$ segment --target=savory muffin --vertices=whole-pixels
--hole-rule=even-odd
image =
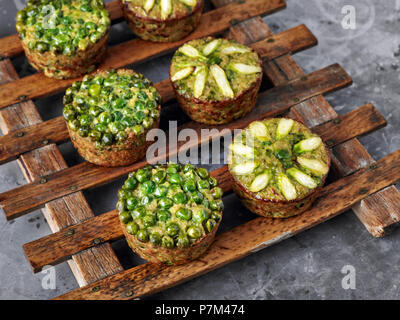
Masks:
[[[185,37],[193,31],[199,23],[204,5],[204,0],[120,0],[124,16],[129,26],[134,33],[142,39],[158,42],[172,42],[177,41]]]
[[[103,166],[121,166],[128,165],[143,158],[150,143],[146,141],[146,134],[150,129],[158,127],[160,118],[160,109],[161,97],[150,81],[139,74],[127,69],[100,71],[95,74],[85,76],[82,81],[75,82],[66,92],[64,99],[65,106],[63,112],[71,139],[81,156],[91,163]]]
[[[180,106],[192,120],[207,124],[224,124],[242,117],[252,110],[256,102],[262,78],[262,63],[258,54],[250,48],[231,40],[208,37],[188,42],[178,49],[174,55],[170,69],[170,78]]]
[[[57,0],[53,1],[43,0],[29,0],[25,8],[17,13],[17,20],[16,27],[24,50],[31,65],[49,77],[60,79],[74,78],[93,71],[105,56],[106,52],[110,26],[110,18],[102,0]]]
[[[151,262],[171,265],[181,264],[197,258],[204,253],[213,241],[222,217],[223,203],[221,199],[223,192],[218,186],[217,180],[211,176],[205,168],[196,168],[190,164],[183,165],[170,163],[166,165],[158,165],[148,166],[131,173],[118,193],[119,200],[117,204],[117,209],[123,230],[129,245],[134,251],[144,259]]]
[[[285,218],[291,216],[297,215],[307,210],[312,204],[321,190],[329,170],[330,162],[330,154],[320,137],[313,133],[302,124],[291,119],[281,118],[253,122],[240,134],[236,136],[230,147],[229,169],[233,182],[233,189],[248,209],[260,216]]]

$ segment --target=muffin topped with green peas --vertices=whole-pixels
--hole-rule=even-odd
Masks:
[[[150,129],[158,127],[160,118],[160,109],[161,97],[150,81],[134,71],[126,69],[101,71],[92,75],[85,76],[82,81],[74,82],[72,86],[65,91],[63,113],[73,143],[82,157],[88,161],[103,166],[119,166],[128,165],[139,160],[144,157],[149,144],[146,140],[146,134]]]
[[[62,79],[77,77],[86,73],[93,71],[105,56],[110,25],[110,18],[102,0],[57,0],[53,1],[43,0],[29,0],[25,8],[17,13],[17,19],[16,28],[28,59],[35,68],[44,72],[46,76]]]
[[[222,217],[223,205],[222,199],[223,192],[215,178],[211,177],[207,169],[197,168],[190,164],[183,165],[172,163],[166,165],[150,165],[129,174],[127,179],[118,193],[119,200],[117,206],[124,233],[131,248],[145,260],[157,263],[174,264],[181,264],[197,258],[205,252],[212,242]]]
[[[125,19],[127,20],[129,26],[136,35],[145,40],[149,40],[159,42],[170,42],[177,41],[183,38],[193,31],[199,23],[204,5],[204,0],[120,0]]]
[[[330,154],[320,137],[313,133],[302,124],[291,119],[279,118],[253,122],[240,134],[236,136],[230,147],[231,153],[230,157],[229,170],[233,178],[233,189],[251,211],[263,216],[280,217],[286,217],[296,215],[303,212],[309,208],[322,188],[329,170],[330,160]]]
[[[174,53],[170,70],[170,78],[181,108],[195,121],[208,124],[223,124],[244,116],[254,107],[262,79],[262,71],[261,60],[257,53],[249,47],[240,44],[232,40],[208,37],[187,42]]]

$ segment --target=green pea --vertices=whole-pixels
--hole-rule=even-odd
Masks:
[[[98,117],[98,120],[99,122],[107,125],[113,121],[112,117],[110,113],[105,111],[106,112],[102,112]]]
[[[97,26],[94,22],[88,21],[90,22],[86,22],[85,24],[85,28],[89,30],[94,30],[98,27]]]
[[[151,233],[149,237],[150,241],[150,243],[154,244],[155,245],[161,245],[162,241],[162,238],[161,234],[157,232],[152,232],[154,233]]]
[[[126,210],[126,205],[125,201],[121,199],[121,200],[118,201],[116,205],[116,208],[119,213],[121,213]]]
[[[89,136],[92,141],[101,141],[102,137],[102,136],[101,132],[100,132],[96,130],[93,130],[89,132]]]
[[[167,209],[171,208],[174,204],[173,200],[169,198],[165,197],[164,197],[160,199],[159,198],[158,205],[159,207],[163,209]]]
[[[186,173],[195,169],[195,167],[191,164],[186,164],[183,169],[183,172]]]
[[[69,121],[75,119],[76,115],[76,113],[74,109],[72,108],[66,108],[66,106],[63,110],[63,115],[65,119],[65,120]]]
[[[97,84],[92,84],[89,88],[89,94],[94,97],[98,97],[101,91],[101,85]]]
[[[66,16],[62,18],[61,19],[61,23],[65,25],[71,25],[73,21],[73,20],[70,16]]]
[[[143,220],[142,221],[144,226],[147,227],[151,227],[155,225],[156,223],[156,218],[154,216],[150,215],[146,215],[147,216],[143,217]]]
[[[143,229],[141,229],[137,232],[136,236],[138,239],[139,240],[143,242],[147,242],[149,240],[149,236],[147,230]]]
[[[102,143],[105,145],[112,145],[113,143],[113,139],[114,141],[113,135],[108,133],[105,133],[102,138]]]
[[[95,125],[95,130],[99,131],[99,132],[103,133],[107,132],[108,128],[108,126],[104,124],[100,123],[99,123]]]
[[[215,187],[212,191],[212,195],[214,199],[218,199],[222,198],[223,194],[223,190],[221,188],[217,187]]]
[[[217,212],[212,212],[211,217],[212,219],[216,221],[220,221],[221,219],[221,214],[220,214]]]
[[[119,218],[122,223],[126,224],[130,222],[131,220],[132,222],[132,217],[129,212],[125,211],[119,214]]]
[[[121,124],[128,128],[132,127],[136,124],[135,120],[131,117],[123,117],[121,120]]]
[[[179,173],[177,172],[179,172],[181,168],[180,165],[179,165],[175,163],[169,163],[167,169],[166,169],[169,174]]]
[[[144,128],[149,129],[153,126],[154,122],[152,118],[148,117],[147,117],[143,120],[143,124]]]
[[[142,186],[141,187],[142,192],[146,195],[150,194],[154,191],[156,186],[154,182],[150,180],[143,182]]]
[[[83,137],[87,137],[89,133],[89,127],[86,125],[81,126],[78,130],[78,132],[79,136]]]
[[[149,180],[151,175],[149,171],[143,168],[141,169],[139,169],[136,173],[136,179],[141,183],[142,183],[147,180]]]
[[[113,101],[112,103],[112,107],[116,109],[120,109],[125,107],[126,106],[126,102],[125,99],[121,98],[118,99]]]
[[[36,49],[40,52],[42,53],[48,51],[49,49],[49,45],[47,43],[43,42],[38,42],[36,45]]]
[[[122,124],[119,122],[113,122],[108,125],[108,126],[110,130],[113,134],[117,134],[118,132],[123,130]]]
[[[138,205],[139,202],[138,199],[137,199],[133,197],[128,197],[130,198],[127,198],[126,202],[127,208],[131,211],[135,209]]]
[[[183,186],[183,190],[186,192],[193,192],[197,190],[196,185],[196,183],[194,179],[190,179],[186,180]]]
[[[137,206],[131,213],[133,218],[135,219],[139,219],[144,217],[146,213],[145,207],[143,206]]]
[[[189,246],[190,244],[188,237],[184,235],[180,235],[177,239],[177,244],[176,242],[177,247],[181,248],[185,248]]]
[[[173,222],[172,222],[167,225],[165,230],[166,234],[172,237],[174,237],[178,235],[180,230],[179,225]]]
[[[173,198],[174,202],[178,204],[186,204],[188,201],[188,199],[185,193],[181,192],[177,193],[173,196]]]
[[[117,141],[122,142],[126,140],[127,136],[126,132],[124,131],[119,131],[116,135],[115,137]]]
[[[84,12],[90,12],[92,11],[92,7],[91,6],[87,4],[83,4],[80,8],[81,11]]]
[[[86,126],[91,124],[91,120],[92,120],[90,116],[87,114],[83,114],[81,115],[80,115],[78,119],[80,120],[81,126]]]
[[[166,172],[163,170],[159,170],[161,171],[157,171],[153,176],[152,179],[155,183],[160,184],[164,182],[166,177]]]
[[[162,245],[167,248],[171,249],[174,248],[175,245],[173,239],[171,237],[167,236],[163,236],[162,241]]]
[[[205,225],[206,230],[209,232],[210,232],[216,227],[217,223],[215,220],[211,219],[207,220],[207,221]]]
[[[189,221],[192,217],[192,211],[189,209],[185,208],[181,208],[176,212],[176,216],[180,219],[185,221]]]
[[[218,183],[217,179],[213,177],[209,177],[208,181],[210,185],[211,188],[215,187],[219,184]]]
[[[137,111],[141,111],[145,110],[145,105],[142,101],[138,100],[135,103],[135,108]]]
[[[27,14],[25,10],[21,10],[17,12],[16,20],[19,21],[23,21],[27,18]]]
[[[203,168],[199,168],[197,171],[197,175],[198,174],[200,178],[205,179],[209,177],[209,173],[207,169]]]
[[[124,189],[120,189],[118,192],[118,198],[121,199],[125,199],[131,196],[131,192],[127,190]]]
[[[198,204],[201,204],[203,202],[204,196],[202,193],[197,191],[198,192],[193,192],[191,195],[191,199],[194,203]]]
[[[195,170],[189,170],[191,171],[186,171],[188,172],[184,173],[184,175],[186,179],[190,179],[195,181],[197,177],[197,176],[194,171]]]
[[[168,221],[171,217],[171,213],[169,211],[165,210],[158,210],[157,213],[157,219],[160,221],[164,222]]]
[[[139,111],[135,113],[134,112],[133,116],[135,120],[139,123],[142,123],[144,118],[145,118],[146,114],[142,111]]]
[[[101,109],[95,106],[91,106],[93,107],[90,107],[88,113],[89,111],[89,114],[95,117],[97,116],[101,113]]]
[[[223,202],[221,201],[216,201],[214,200],[210,202],[210,208],[213,210],[222,211],[224,208]]]
[[[209,214],[206,209],[201,209],[197,208],[193,213],[193,217],[192,218],[195,222],[202,223],[208,219],[209,218]]]
[[[135,134],[136,135],[140,135],[144,133],[144,129],[143,126],[139,125],[135,125],[132,129],[132,130]]]
[[[171,174],[169,178],[169,182],[173,184],[181,184],[183,183],[183,179],[178,173],[174,173],[172,174]]]
[[[132,221],[133,222],[129,222],[126,227],[127,232],[132,235],[137,235],[138,232],[140,227],[139,226],[137,223]]]
[[[154,199],[153,197],[149,195],[146,195],[142,197],[141,200],[141,204],[143,205],[147,205],[151,203]]]
[[[161,198],[166,196],[168,191],[168,189],[164,186],[157,186],[155,189],[154,194],[156,197]]]
[[[149,115],[154,119],[159,119],[160,115],[160,114],[159,110],[155,109],[154,109],[150,111]]]
[[[202,231],[199,227],[195,226],[192,226],[187,229],[187,234],[190,238],[195,239],[199,239],[202,235]]]
[[[85,38],[88,34],[88,33],[87,29],[83,28],[79,28],[77,32],[77,36],[80,38]]]
[[[197,188],[200,190],[205,190],[210,188],[209,182],[206,180],[199,180],[197,183]]]
[[[138,185],[138,181],[133,177],[129,177],[125,182],[124,184],[124,188],[128,189],[129,190],[135,190]]]

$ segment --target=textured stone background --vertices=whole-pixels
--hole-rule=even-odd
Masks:
[[[400,253],[400,229],[384,239],[374,239],[364,228],[352,212],[347,212],[310,230],[218,270],[152,297],[159,299],[397,299],[400,295]],[[360,139],[369,152],[378,159],[400,148],[399,74],[400,56],[400,0],[381,1],[375,0],[288,0],[286,10],[264,18],[275,33],[305,23],[320,40],[317,47],[296,55],[296,60],[308,73],[336,62],[340,63],[355,80],[351,87],[328,96],[328,100],[341,115],[368,102],[372,102],[388,120],[388,127]],[[22,251],[22,244],[47,235],[50,231],[41,213],[37,211],[11,222],[6,222],[2,213],[0,217],[0,299],[48,299],[76,288],[77,284],[67,264],[57,265],[56,270],[57,290],[43,290],[41,284],[44,274],[33,275]],[[97,214],[110,210],[115,202],[115,191],[122,184],[121,180],[85,193]],[[0,0],[0,37],[14,33],[14,19],[17,8],[21,8],[26,1],[20,0]],[[226,211],[222,228],[226,230],[253,217],[240,204],[233,194],[225,198]],[[0,193],[26,182],[16,162],[0,166]],[[135,66],[135,70],[143,73],[155,82],[167,78],[170,56],[160,58],[155,62]],[[37,101],[40,112],[45,120],[61,114],[61,95]],[[354,5],[357,15],[357,26],[355,30],[344,30],[341,25],[342,15],[341,10],[344,5]],[[356,268],[356,290],[344,290],[341,285],[342,277],[341,268],[349,264]],[[141,262],[128,251],[124,241],[117,241],[113,246],[124,266],[128,267]],[[133,37],[124,23],[113,27],[111,45]],[[82,161],[68,143],[60,147],[70,166]],[[33,72],[22,57],[13,61],[21,77]],[[167,120],[185,119],[174,105],[163,116],[164,126]]]

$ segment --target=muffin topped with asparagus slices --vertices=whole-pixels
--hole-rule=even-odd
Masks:
[[[93,71],[96,67],[105,57],[110,26],[110,20],[109,15],[102,0],[57,0],[53,1],[39,0],[29,0],[25,8],[18,12],[16,27],[28,60],[38,71],[43,71],[46,76],[59,79],[74,78]]]
[[[124,15],[127,22],[132,31],[138,36],[143,39],[158,42],[173,42],[182,39],[192,32],[196,28],[199,23],[204,5],[204,0],[120,0]]]
[[[73,143],[82,157],[95,164],[105,166],[119,166],[128,165],[143,158],[150,143],[146,141],[146,134],[150,129],[158,127],[160,119],[160,109],[161,97],[150,81],[134,71],[126,69],[102,71],[95,74],[85,76],[82,81],[75,82],[66,92],[64,99],[64,105],[63,113]]]
[[[230,40],[209,37],[188,42],[178,49],[173,57],[170,72],[170,78],[180,106],[191,119],[198,122],[209,124],[224,124],[242,117],[253,109],[255,105],[262,78],[262,63],[258,54],[250,48]]]
[[[129,175],[118,194],[119,200],[117,204],[117,209],[124,233],[130,247],[145,260],[156,263],[173,264],[181,264],[197,258],[205,252],[212,242],[221,220],[223,208],[222,195],[222,189],[218,187],[218,183],[216,179],[210,176],[209,172],[203,168],[196,168],[190,164],[182,165],[171,163],[167,165],[150,165],[129,174]]]
[[[302,124],[291,119],[279,118],[253,122],[241,133],[235,137],[234,141],[230,146],[229,170],[233,179],[233,188],[247,208],[260,216],[285,218],[299,214],[307,210],[315,199],[322,187],[329,171],[330,161],[329,152],[319,136],[313,133]]]

